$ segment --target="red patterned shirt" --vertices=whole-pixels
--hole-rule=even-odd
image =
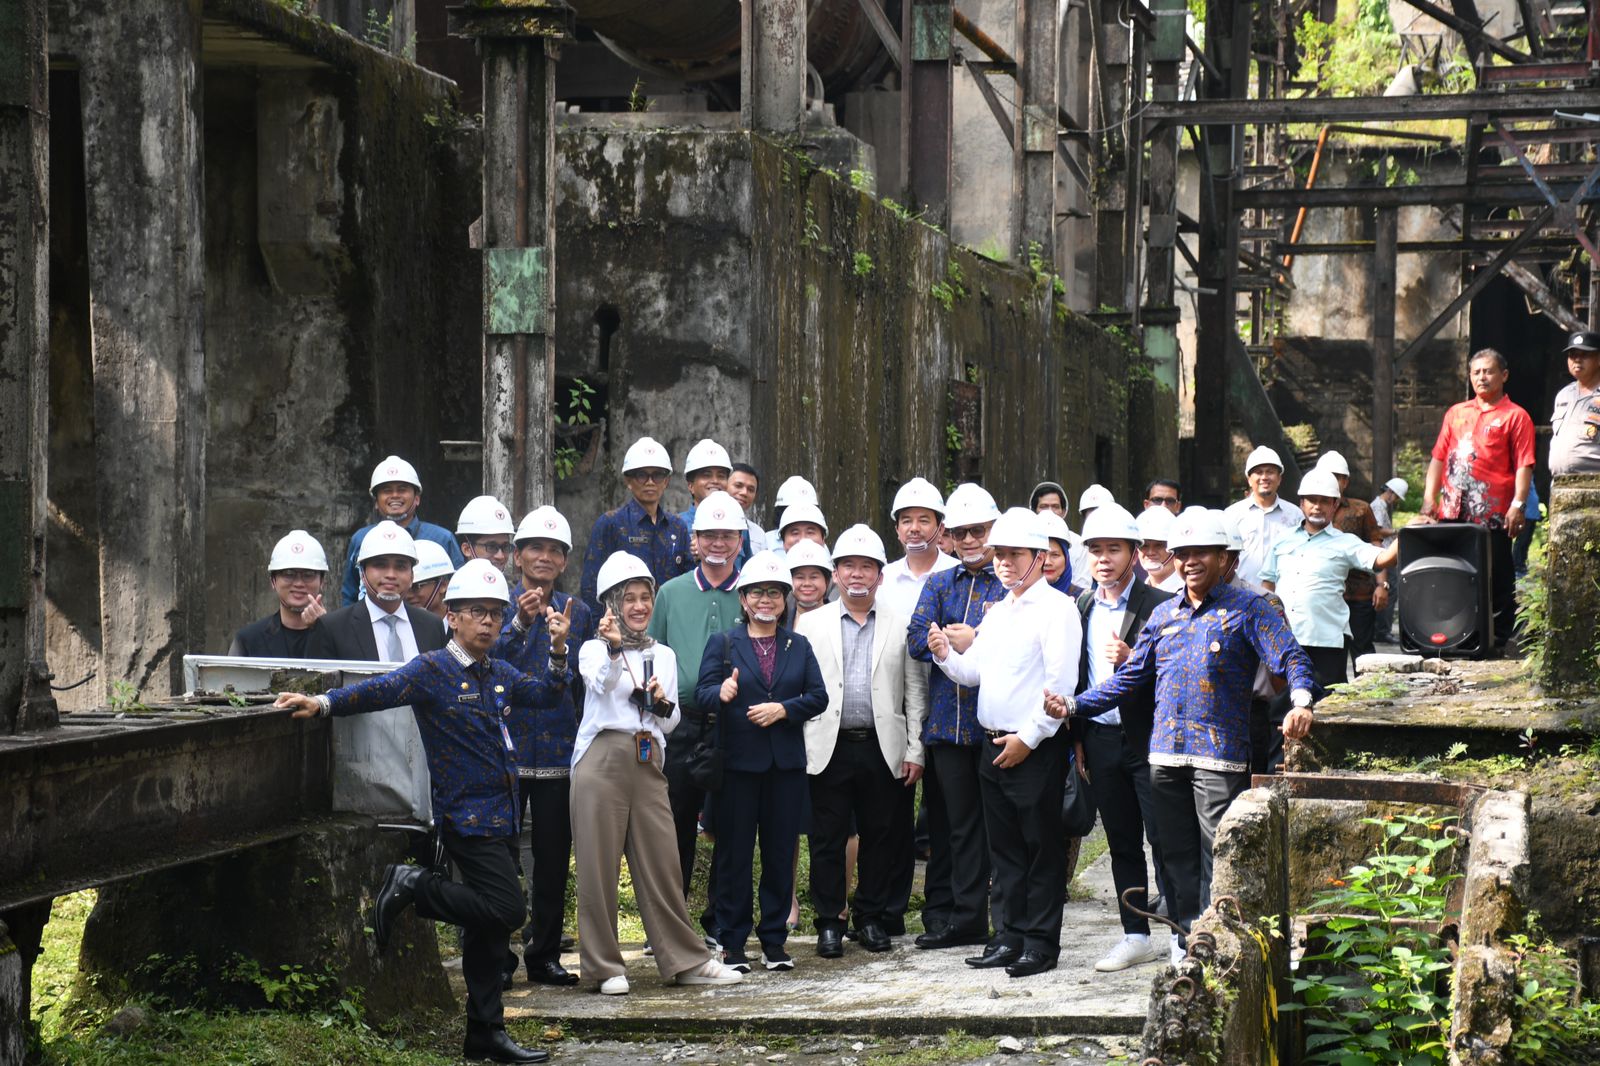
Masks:
[[[1535,464],[1535,427],[1524,409],[1503,395],[1497,403],[1487,406],[1474,397],[1448,409],[1431,457],[1445,465],[1438,509],[1441,518],[1473,522],[1495,528],[1504,528],[1505,515],[1514,500],[1516,471]]]

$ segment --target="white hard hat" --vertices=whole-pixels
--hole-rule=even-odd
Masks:
[[[1404,498],[1408,493],[1409,485],[1403,478],[1395,477],[1385,483],[1385,488],[1393,492],[1398,496]]]
[[[1284,469],[1284,465],[1278,453],[1273,449],[1264,445],[1253,448],[1245,462],[1245,474],[1262,465],[1270,465],[1278,468],[1280,472]]]
[[[748,529],[742,507],[729,493],[720,490],[709,493],[695,508],[692,532],[725,531],[744,532]]]
[[[816,506],[819,502],[815,487],[806,479],[798,474],[788,477],[779,487],[775,499],[775,505],[780,508],[791,506],[797,503],[809,503]]]
[[[600,567],[597,577],[597,596],[603,596],[613,588],[634,580],[644,580],[649,582],[654,590],[655,582],[654,577],[646,564],[636,556],[621,550],[612,553]]]
[[[848,528],[840,535],[835,544],[832,555],[835,562],[846,557],[857,556],[874,560],[882,566],[888,565],[883,541],[879,535],[866,525],[859,523]]]
[[[645,436],[634,442],[625,453],[622,469],[624,474],[643,469],[664,469],[670,472],[674,468],[670,456],[666,448],[651,437]]]
[[[988,538],[988,544],[992,547],[1020,548],[1044,551],[1049,545],[1044,526],[1035,512],[1023,507],[1013,507],[1008,509],[996,520]]]
[[[431,540],[416,541],[418,559],[413,571],[413,583],[417,584],[451,575],[455,572],[454,564],[446,549]]]
[[[1316,467],[1330,472],[1339,476],[1350,477],[1350,469],[1346,459],[1337,451],[1330,450],[1319,457]]]
[[[509,605],[510,599],[505,576],[489,561],[484,559],[474,559],[466,562],[463,567],[452,575],[445,592],[444,601],[447,605],[453,602],[486,599],[493,599]]]
[[[1097,507],[1084,522],[1081,535],[1085,542],[1098,539],[1123,539],[1137,544],[1143,542],[1144,537],[1135,517],[1120,505],[1113,503]],[[1164,506],[1150,509],[1168,510]]]
[[[1092,483],[1080,496],[1078,503],[1078,509],[1080,513],[1099,507],[1115,503],[1112,493],[1102,485]]]
[[[769,549],[755,554],[745,564],[741,570],[735,584],[737,590],[760,584],[778,584],[792,588],[792,580],[786,562]]]
[[[1040,511],[1038,515],[1038,520],[1048,539],[1053,540],[1059,540],[1069,545],[1074,542],[1074,535],[1062,517],[1053,511]]]
[[[1141,536],[1141,540],[1146,542],[1150,541],[1164,543],[1168,542],[1174,530],[1177,520],[1167,507],[1155,506],[1144,510],[1136,516],[1135,522]]]
[[[993,496],[980,485],[968,482],[957,486],[951,493],[946,503],[945,523],[948,528],[957,529],[996,521],[1001,516]]]
[[[415,562],[418,558],[415,542],[410,533],[393,521],[385,520],[374,525],[362,540],[357,561],[359,565],[373,558],[391,555],[396,555],[409,558]]]
[[[803,539],[787,550],[783,558],[791,572],[802,567],[816,567],[828,572],[833,571],[833,561],[827,549],[811,540]]]
[[[1338,499],[1342,496],[1333,471],[1320,465],[1304,475],[1298,488],[1297,495],[1302,498],[1308,495]]]
[[[1204,509],[1194,509],[1179,516],[1167,540],[1168,549],[1175,552],[1181,548],[1212,547],[1227,548],[1231,540],[1223,527],[1220,513]]]
[[[1228,542],[1226,546],[1230,551],[1243,552],[1244,544],[1242,534],[1238,521],[1231,517],[1224,511],[1218,511]]]
[[[570,551],[572,547],[570,524],[564,516],[552,506],[544,505],[528,513],[517,527],[514,536],[514,542],[519,546],[525,542],[535,539],[547,539],[561,543]]]
[[[421,491],[420,480],[414,467],[408,462],[394,455],[390,455],[380,462],[373,471],[368,491],[374,492],[382,484],[393,482],[409,483]]]
[[[270,556],[268,568],[269,573],[280,570],[301,569],[325,572],[329,569],[325,552],[317,540],[304,530],[296,529],[287,534],[276,543]]]
[[[685,462],[684,475],[691,475],[699,470],[711,468],[720,468],[731,471],[732,462],[727,451],[713,440],[707,438],[701,440],[690,449]]]
[[[481,495],[470,500],[459,514],[455,532],[459,536],[470,536],[500,534],[512,535],[515,528],[509,510],[495,496]]]
[[[903,484],[896,492],[891,508],[891,518],[897,520],[900,510],[912,507],[926,508],[942,518],[945,513],[945,502],[942,495],[936,487],[925,478],[915,477]]]
[[[815,503],[799,502],[790,505],[782,512],[778,528],[780,533],[791,525],[802,522],[813,523],[821,527],[825,536],[828,531],[826,520],[821,510]]]

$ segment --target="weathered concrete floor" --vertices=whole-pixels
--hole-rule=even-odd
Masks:
[[[889,1038],[838,1036],[779,1038],[768,1044],[750,1037],[731,1037],[701,1042],[670,1038],[624,1041],[608,1039],[566,1039],[553,1043],[534,1040],[537,1034],[522,1032],[514,1021],[511,1030],[521,1037],[551,1051],[559,1062],[568,1066],[631,1066],[643,1062],[681,1063],[696,1066],[763,1066],[767,1063],[843,1066],[853,1064],[936,1063],[967,1066],[1013,1066],[1019,1062],[1048,1063],[1058,1066],[1098,1066],[1128,1062],[1137,1052],[1137,1037],[1049,1036],[1019,1039],[1020,1049],[999,1049],[991,1043],[976,1048],[960,1038],[932,1037]]]
[[[716,989],[682,988],[667,984],[637,944],[625,950],[632,992],[625,996],[599,996],[591,984],[558,990],[519,981],[506,996],[507,1017],[570,1024],[583,1031],[656,1032],[684,1035],[733,1031],[742,1027],[765,1032],[942,1034],[952,1029],[991,1035],[1136,1033],[1143,1025],[1151,982],[1161,964],[1149,964],[1113,974],[1096,974],[1092,965],[1120,938],[1108,857],[1103,855],[1079,877],[1094,890],[1093,898],[1066,906],[1061,964],[1050,973],[1024,979],[972,969],[962,962],[974,949],[918,950],[902,937],[891,952],[872,956],[849,942],[842,960],[821,960],[814,953],[815,937],[791,937],[789,943],[797,968],[787,973],[752,972],[741,985]],[[457,961],[449,966],[458,992],[464,994]],[[1157,930],[1152,939],[1165,953],[1168,934]],[[564,965],[577,972],[576,954],[564,957]]]

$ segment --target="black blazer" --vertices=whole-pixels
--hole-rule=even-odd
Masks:
[[[358,661],[381,661],[366,603],[359,601],[326,614],[311,631],[306,650],[306,658]],[[442,649],[448,640],[442,618],[429,611],[404,605],[420,653]]]
[[[1158,604],[1174,597],[1174,593],[1157,589],[1137,577],[1129,589],[1129,599],[1118,637],[1132,646]],[[1121,701],[1118,707],[1125,735],[1146,749],[1153,729],[1154,703],[1154,680],[1140,688],[1135,695]],[[1078,596],[1077,605],[1083,625],[1083,644],[1080,656],[1080,674],[1078,692],[1084,692],[1089,686],[1088,657],[1092,653],[1088,645],[1088,618],[1096,589],[1092,588]],[[1087,720],[1074,717],[1074,725]]]
[[[717,708],[725,769],[756,774],[772,769],[806,770],[804,723],[827,709],[828,698],[820,666],[807,639],[781,626],[776,631],[777,648],[772,686],[765,685],[746,625],[741,624],[708,638],[695,691],[700,707]],[[751,706],[769,702],[782,702],[788,717],[767,728],[756,725],[746,715]],[[734,668],[739,671],[739,691],[733,702],[722,704],[719,688]]]

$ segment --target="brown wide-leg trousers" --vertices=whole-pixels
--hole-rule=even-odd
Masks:
[[[637,903],[660,975],[669,979],[703,964],[711,954],[691,925],[685,903],[673,821],[662,764],[662,745],[655,741],[650,764],[638,763],[634,735],[607,729],[597,735],[571,773],[571,814],[577,881],[580,974],[585,981],[601,982],[626,973],[616,931],[621,857],[627,859]]]

